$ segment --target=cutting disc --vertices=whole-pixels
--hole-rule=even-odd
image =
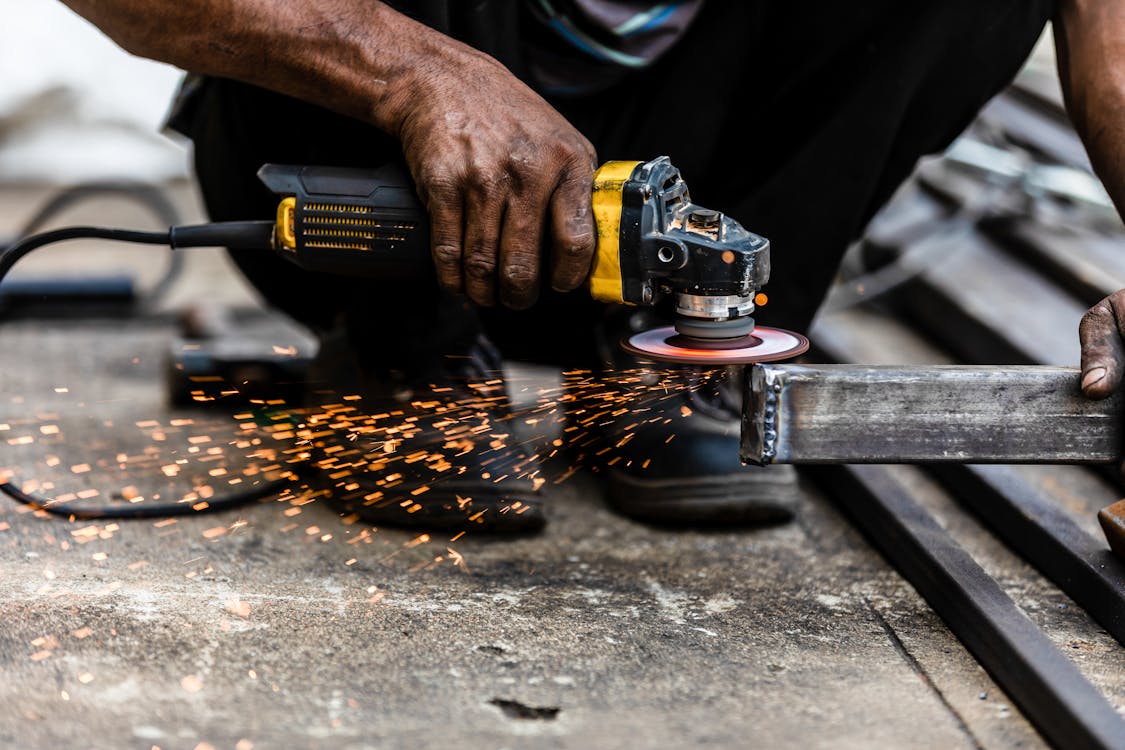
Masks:
[[[625,350],[641,358],[664,362],[715,365],[748,364],[777,361],[797,356],[808,350],[809,343],[806,337],[788,330],[759,326],[755,328],[752,335],[739,340],[708,342],[685,338],[677,333],[674,327],[670,326],[634,334],[620,343]]]

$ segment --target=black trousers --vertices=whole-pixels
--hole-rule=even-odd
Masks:
[[[680,169],[697,203],[722,210],[772,242],[771,302],[756,316],[764,324],[805,330],[832,280],[843,252],[924,155],[941,151],[965,128],[985,102],[1012,81],[1053,12],[1052,0],[885,0],[731,1],[711,0],[683,40],[653,67],[598,95],[550,101],[596,146],[600,159],[647,159],[667,154]],[[231,249],[237,263],[270,303],[321,332],[343,325],[362,360],[373,366],[426,371],[473,341],[479,324],[507,358],[579,366],[592,363],[592,330],[604,310],[581,290],[566,295],[546,291],[529,311],[479,310],[427,283],[414,286],[304,272],[280,258]],[[227,80],[207,80],[179,125],[194,141],[197,172],[208,211],[215,220],[270,218],[277,201],[254,177],[265,162],[366,166],[401,157],[398,142],[362,123],[277,94]],[[503,60],[518,71],[519,60]]]

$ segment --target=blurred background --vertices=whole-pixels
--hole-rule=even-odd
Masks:
[[[166,224],[161,214],[173,213],[181,222],[201,219],[204,215],[191,176],[189,142],[162,126],[182,74],[177,68],[127,54],[92,25],[56,0],[7,3],[4,23],[0,25],[0,70],[5,71],[5,83],[0,89],[0,243],[22,233],[37,217],[46,219],[42,227],[91,223],[151,230]],[[105,294],[125,293],[125,283],[131,281],[133,296],[158,310],[180,309],[199,298],[224,305],[257,306],[257,295],[218,249],[187,252],[171,268],[169,254],[161,249],[99,242],[72,242],[41,250],[19,264],[10,279],[27,285],[45,279],[102,281]],[[61,207],[49,205],[74,188],[80,188]],[[9,309],[16,302],[10,292],[0,304]]]
[[[181,75],[177,68],[128,55],[93,26],[59,2],[38,0],[11,4],[5,10],[5,22],[0,28],[0,68],[6,71],[4,87],[0,88],[0,176],[5,181],[64,184],[93,179],[175,180],[189,177],[188,154],[185,144],[161,133],[161,124]]]

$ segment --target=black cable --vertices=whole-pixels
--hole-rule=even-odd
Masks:
[[[189,515],[193,513],[216,512],[241,506],[269,495],[278,493],[289,483],[289,479],[280,479],[240,492],[231,494],[215,500],[203,499],[193,502],[184,502],[74,508],[67,504],[25,492],[10,482],[0,483],[0,491],[22,504],[53,515],[84,520],[109,519],[139,519]],[[202,503],[206,503],[205,507],[195,510]]]
[[[0,251],[0,283],[17,262],[31,252],[46,245],[73,239],[86,238],[105,239],[136,243],[169,245],[171,232],[150,232],[94,227],[69,227],[33,235],[17,241]]]
[[[203,246],[269,247],[274,222],[230,222],[184,227],[172,227],[166,232],[151,232],[95,227],[68,227],[26,237],[0,249],[0,283],[17,262],[34,250],[53,243],[82,238],[103,239],[135,243],[164,245],[173,248]],[[129,506],[101,506],[77,508],[25,492],[10,481],[0,483],[0,492],[25,505],[55,515],[78,519],[132,519],[189,515],[193,513],[225,510],[243,505],[280,490],[290,480],[276,480],[267,484],[212,500],[200,500],[207,503],[206,508],[195,510],[199,503],[178,502]]]
[[[52,196],[24,225],[17,233],[15,237],[25,237],[37,232],[56,216],[75,205],[90,199],[109,196],[131,200],[145,207],[154,217],[161,226],[174,226],[180,223],[181,217],[174,204],[161,190],[149,183],[124,181],[92,181],[67,188]],[[147,309],[153,308],[180,276],[183,269],[183,256],[174,253],[164,275],[149,289],[142,301],[142,306]]]

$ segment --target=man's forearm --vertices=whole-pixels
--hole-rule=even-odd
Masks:
[[[63,0],[66,4],[92,22],[127,51],[191,71],[245,81],[302,99],[363,120],[394,134],[419,80],[419,69],[451,55],[480,55],[373,0],[321,0],[317,2],[270,0]]]
[[[1092,164],[1121,214],[1125,217],[1125,0],[1060,0],[1054,27],[1060,77],[1069,114],[1088,151]]]
[[[1069,116],[1083,141],[1093,166],[1121,214],[1125,217],[1125,0],[1059,0],[1054,29],[1060,78]],[[1100,399],[1119,391],[1125,376],[1125,294],[1125,288],[1108,296],[1089,309],[1080,322],[1079,333],[1082,350],[1081,388],[1086,396]]]
[[[589,274],[596,238],[590,194],[597,157],[591,142],[535,91],[491,57],[371,0],[64,0],[129,51],[194,71],[256,84],[364,120],[398,138],[417,192],[430,214],[430,244],[438,279],[448,291],[464,292],[474,303],[523,309],[534,303],[547,274],[554,289],[565,292],[578,288]]]

